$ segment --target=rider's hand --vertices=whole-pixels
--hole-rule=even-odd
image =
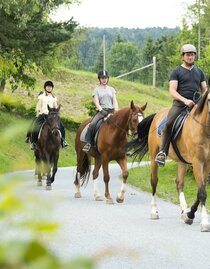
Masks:
[[[185,104],[185,105],[189,107],[193,107],[195,105],[194,101],[190,100],[191,99],[186,99]]]
[[[102,109],[100,112],[105,118],[109,113],[107,112],[109,111],[106,111]]]

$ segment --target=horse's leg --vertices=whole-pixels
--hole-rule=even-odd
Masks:
[[[151,158],[151,180],[152,192],[151,209],[151,216],[150,214],[151,219],[159,219],[158,208],[157,210],[156,195],[156,190],[158,182],[158,167],[154,157],[152,160]]]
[[[37,178],[38,178],[37,182],[37,186],[42,186],[42,181],[41,166],[41,159],[38,151],[36,149],[35,152],[35,174],[37,174]]]
[[[179,196],[180,205],[181,209],[181,219],[186,223],[191,225],[193,223],[193,219],[188,217],[187,212],[187,204],[185,199],[184,190],[184,178],[185,174],[187,171],[188,165],[180,162],[178,162],[178,168],[176,180],[176,185]]]
[[[51,179],[51,183],[53,183],[55,179],[55,175],[58,169],[57,165],[59,157],[59,153],[56,153],[56,155],[53,162],[53,166]]]
[[[123,178],[120,191],[117,196],[116,200],[118,203],[122,203],[124,200],[124,195],[126,190],[126,186],[128,175],[127,165],[126,158],[121,159],[117,160],[117,161],[119,164],[121,168],[122,172],[122,176]]]
[[[110,195],[109,190],[109,181],[110,179],[108,167],[108,160],[104,158],[102,160],[103,173],[104,177],[105,189],[105,193],[106,203],[108,204],[112,204],[114,203]]]
[[[77,198],[81,198],[80,183],[82,169],[83,161],[83,157],[85,153],[84,153],[81,148],[81,150],[77,151],[77,166],[75,180],[74,179],[75,190],[74,197]]]
[[[204,169],[203,165],[199,164],[199,163],[197,160],[194,164],[193,162],[193,170],[195,178],[198,188],[197,194],[197,198],[195,202],[188,213],[187,214],[189,218],[194,218],[195,213],[197,210],[199,203],[201,203],[201,231],[204,232],[209,232],[210,230],[210,226],[208,218],[208,216],[205,204],[206,203],[207,195],[205,187],[206,182],[206,178],[207,172],[204,171]],[[202,173],[203,170],[204,172]]]
[[[50,190],[52,189],[51,184],[51,165],[50,160],[48,157],[45,163],[46,171],[47,175],[46,186],[46,190]]]
[[[94,197],[96,201],[102,201],[103,199],[101,197],[98,187],[98,178],[99,172],[101,165],[101,159],[99,158],[95,158],[95,163],[94,168],[92,173],[93,179],[94,196]]]

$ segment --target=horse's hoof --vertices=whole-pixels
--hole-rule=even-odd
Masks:
[[[40,186],[38,187],[42,186],[42,182],[40,181],[38,181],[37,184],[37,186]]]
[[[50,185],[46,185],[46,190],[52,190],[52,186]]]
[[[201,224],[201,232],[210,232],[210,224]]]
[[[150,217],[152,220],[156,220],[160,218],[159,217],[158,213],[151,213]]]
[[[117,197],[116,200],[118,203],[123,203],[124,202],[124,198]]]
[[[78,192],[74,194],[74,198],[81,198],[81,196],[82,198],[81,193]]]
[[[95,201],[103,201],[103,200],[100,195],[96,195],[98,196],[95,196]]]
[[[182,213],[181,218],[186,224],[191,225],[193,223],[193,219],[190,219],[187,215],[187,213]]]
[[[112,199],[106,199],[106,204],[114,204],[114,203]]]

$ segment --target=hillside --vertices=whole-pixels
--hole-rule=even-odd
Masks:
[[[38,93],[43,89],[44,82],[49,79],[53,81],[55,85],[54,92],[62,106],[62,110],[61,112],[63,117],[70,118],[77,122],[80,122],[87,117],[87,110],[84,105],[87,102],[92,100],[91,96],[93,88],[98,84],[97,74],[89,73],[90,72],[75,71],[62,68],[57,68],[55,71],[53,76],[49,78],[42,75],[36,75],[37,83],[35,90],[29,93],[25,90],[17,90],[12,94],[20,99],[28,107],[36,105]],[[146,86],[142,84],[138,83],[129,82],[125,80],[113,78],[111,77],[108,83],[116,89],[118,101],[121,108],[129,105],[130,101],[133,100],[136,104],[141,105],[148,103],[146,114],[149,114],[159,110],[160,108],[171,105],[171,101],[166,90],[154,89],[150,86]],[[6,93],[11,93],[8,89]]]
[[[97,75],[91,73],[68,70],[59,68],[52,77],[45,77],[42,75],[37,76],[37,82],[36,89],[28,95],[28,92],[24,90],[19,90],[12,93],[7,88],[6,93],[13,96],[17,100],[19,100],[27,107],[35,106],[38,94],[42,88],[45,80],[52,79],[55,85],[54,92],[62,105],[62,114],[61,116],[75,121],[79,123],[85,118],[87,117],[87,111],[84,105],[84,103],[91,100],[92,89],[97,85]],[[0,116],[0,126],[1,130],[0,135],[1,140],[0,147],[0,173],[2,173],[13,170],[24,169],[32,169],[34,166],[34,161],[33,152],[29,149],[29,145],[24,142],[27,129],[31,121],[24,119],[19,115],[9,114],[1,111]],[[144,105],[147,101],[148,105],[145,113],[148,115],[161,109],[162,107],[169,106],[171,102],[167,91],[158,89],[154,89],[151,87],[136,83],[110,78],[110,85],[116,88],[120,108],[121,107],[128,106],[132,100],[139,105]],[[74,147],[75,130],[67,130],[67,141],[70,146],[66,149],[61,151],[59,162],[59,166],[67,166],[76,165],[76,157]]]

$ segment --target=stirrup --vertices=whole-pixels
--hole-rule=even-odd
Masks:
[[[36,148],[36,144],[35,143],[31,143],[30,148],[31,150],[35,150]]]
[[[64,148],[65,148],[69,146],[65,141],[64,139],[61,144],[63,149]]]
[[[166,159],[166,155],[165,152],[161,151],[156,155],[155,161],[157,162],[158,166],[163,167],[165,164]]]
[[[90,143],[86,143],[86,144],[83,148],[82,150],[85,152],[89,152],[90,148],[91,148],[91,144]]]

